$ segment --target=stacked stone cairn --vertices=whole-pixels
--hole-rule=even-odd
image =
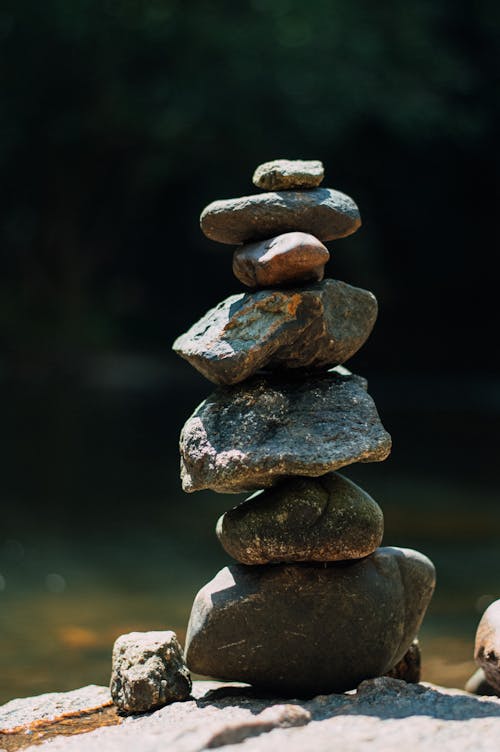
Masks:
[[[221,570],[196,596],[188,626],[185,653],[189,670],[219,679],[245,682],[283,695],[303,696],[349,690],[365,679],[386,674],[403,659],[416,636],[434,588],[434,565],[417,551],[391,547],[379,548],[383,533],[383,513],[378,505],[366,492],[335,471],[349,463],[383,461],[390,452],[391,440],[381,423],[365,381],[341,366],[365,343],[375,323],[378,305],[372,293],[323,276],[329,252],[323,243],[353,234],[361,224],[358,208],[351,198],[336,190],[320,187],[324,172],[321,161],[279,160],[258,166],[252,181],[266,193],[212,202],[201,214],[201,230],[212,240],[236,246],[233,257],[233,274],[252,291],[231,296],[215,307],[174,343],[174,350],[219,387],[196,410],[183,427],[180,442],[182,484],[187,493],[207,488],[222,493],[256,492],[245,501],[221,516],[216,533],[226,552],[238,562]]]

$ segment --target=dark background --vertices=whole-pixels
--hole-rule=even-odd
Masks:
[[[171,341],[216,302],[242,288],[231,272],[231,248],[208,241],[199,230],[198,215],[207,202],[254,192],[250,179],[256,164],[279,157],[321,159],[326,169],[325,184],[354,196],[364,221],[358,234],[332,244],[328,274],[374,291],[381,309],[373,336],[349,366],[367,376],[385,425],[393,433],[394,451],[388,463],[348,469],[385,508],[387,542],[421,546],[436,561],[440,583],[429,617],[428,645],[433,679],[458,683],[468,670],[477,615],[500,591],[498,481],[500,410],[498,339],[498,236],[500,5],[492,0],[372,1],[224,0],[180,2],[173,0],[3,0],[0,9],[0,250],[0,310],[2,407],[0,569],[0,657],[3,661],[1,698],[106,680],[112,639],[125,628],[184,628],[193,594],[226,560],[212,535],[216,517],[237,499],[205,493],[184,497],[178,482],[177,436],[184,420],[212,386],[170,353]]]

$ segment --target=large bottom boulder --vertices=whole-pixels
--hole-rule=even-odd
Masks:
[[[394,667],[406,653],[420,626],[435,585],[435,570],[430,560],[416,551],[397,548],[381,548],[360,561],[325,564],[293,564],[262,566],[234,565],[223,569],[198,594],[193,605],[186,640],[186,663],[193,672],[221,679],[243,681],[287,696],[309,696],[352,689],[365,679],[382,675]]]

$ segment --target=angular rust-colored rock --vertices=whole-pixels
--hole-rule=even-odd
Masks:
[[[417,632],[434,589],[435,573],[432,563],[419,552],[398,548],[381,548],[370,556],[356,562],[315,565],[280,565],[257,567],[234,565],[224,569],[198,593],[193,605],[186,638],[186,662],[191,670],[204,675],[245,682],[287,695],[315,695],[352,689],[365,679],[382,675],[401,660]]]
[[[220,388],[203,402],[185,424],[180,437],[181,475],[184,490],[188,492],[209,488],[220,493],[235,493],[268,487],[287,476],[302,476],[317,477],[355,462],[383,461],[390,452],[391,440],[381,423],[373,401],[366,391],[366,382],[359,377],[331,372],[308,380],[270,376],[255,377],[241,385]]]
[[[207,237],[215,241],[227,244],[241,244],[269,238],[287,232],[300,231],[314,235],[323,242],[347,236],[355,232],[361,224],[358,207],[350,197],[338,191],[327,188],[316,188],[311,190],[271,192],[212,202],[203,211],[200,218],[201,229]]]
[[[483,669],[487,683],[492,687],[498,695],[500,692],[500,599],[492,603],[485,611],[482,617],[477,630],[475,644],[475,652],[474,657],[478,665]]]
[[[232,296],[210,311],[187,332],[174,341],[173,349],[211,381],[220,384],[234,384],[246,379],[261,369],[324,369],[345,362],[363,345],[371,332],[377,316],[377,302],[372,293],[336,280],[328,279],[314,285],[288,290],[267,290]]]
[[[329,259],[330,255],[326,247],[312,235],[300,232],[292,232],[283,234],[267,240],[245,245],[236,249],[233,255],[233,273],[245,285],[252,288],[270,287],[308,281],[322,281],[324,274],[324,266]]]
[[[295,160],[279,159],[261,164],[256,168],[252,180],[254,185],[267,191],[288,190],[292,189],[317,187],[322,182],[324,175],[324,168],[322,162],[317,160]]]
[[[241,564],[254,565],[287,562],[324,562],[362,558],[372,553],[380,545],[383,534],[383,514],[377,503],[364,491],[346,478],[336,473],[330,473],[317,478],[288,478],[269,490],[259,491],[241,504],[222,515],[217,524],[217,535],[225,551]]]

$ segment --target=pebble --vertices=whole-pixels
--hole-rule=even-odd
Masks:
[[[486,680],[496,693],[500,693],[500,599],[493,602],[485,611],[481,619],[477,630],[475,644],[475,652],[474,657],[479,667],[483,669]]]
[[[186,663],[192,671],[205,675],[249,683],[284,696],[305,696],[350,690],[366,679],[382,675],[398,663],[407,651],[417,632],[434,589],[435,571],[429,559],[415,551],[397,548],[379,548],[374,554],[356,562],[324,565],[278,565],[266,567],[252,567],[236,564],[224,569],[198,593],[193,606],[186,637]]]
[[[267,290],[231,296],[209,312],[174,342],[173,350],[213,382],[220,384],[235,384],[248,378],[261,369],[326,369],[345,362],[364,344],[371,332],[377,316],[377,301],[372,293],[336,280],[328,279],[310,286],[288,290]]]
[[[464,687],[467,692],[480,696],[494,696],[497,694],[495,691],[487,681],[483,668],[478,668],[474,674],[469,678]]]
[[[279,159],[261,164],[256,168],[252,180],[254,185],[265,190],[270,191],[318,187],[324,178],[324,168],[322,162],[317,160],[295,160]]]
[[[381,423],[373,401],[366,391],[366,381],[354,375],[345,376],[330,372],[307,380],[279,375],[255,377],[240,385],[219,388],[200,405],[186,423],[180,437],[181,475],[184,491],[191,492],[208,488],[221,493],[233,493],[256,490],[274,485],[278,480],[287,476],[303,476],[316,477],[356,462],[384,461],[391,450],[391,440]]]
[[[217,524],[217,535],[225,551],[241,564],[254,565],[285,562],[323,562],[361,558],[370,554],[380,545],[383,534],[383,514],[377,503],[364,491],[348,479],[336,473],[330,473],[317,478],[291,478],[283,481],[273,488],[258,492],[239,505],[222,515]]]
[[[114,642],[110,690],[113,701],[122,712],[129,714],[149,711],[175,701],[180,701],[189,698],[192,686],[189,672],[184,661],[182,649],[173,631],[153,631],[149,632],[133,632],[122,635]]]
[[[233,255],[233,273],[245,285],[252,288],[258,288],[278,286],[307,281],[322,281],[324,274],[324,267],[330,256],[326,247],[312,235],[300,232],[290,232],[267,240],[249,244],[237,248]]]
[[[420,682],[421,678],[421,652],[418,639],[414,639],[412,643],[403,657],[390,671],[386,672],[385,676],[415,684]]]
[[[310,190],[269,192],[231,199],[214,201],[203,210],[200,219],[201,229],[208,238],[221,243],[230,244],[240,244],[270,238],[283,233],[299,231],[311,234],[323,242],[347,236],[355,232],[361,224],[359,211],[354,201],[347,195],[329,188],[315,188]]]

